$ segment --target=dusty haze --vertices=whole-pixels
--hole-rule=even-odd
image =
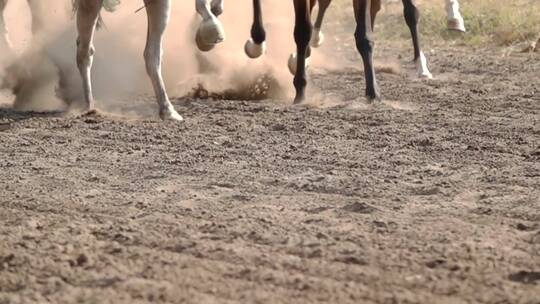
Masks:
[[[244,90],[263,75],[270,75],[273,90],[268,97],[290,99],[293,93],[292,78],[286,67],[287,57],[295,48],[292,35],[293,27],[293,9],[291,3],[278,1],[266,6],[265,22],[268,34],[268,53],[263,59],[251,60],[244,55],[243,46],[248,37],[252,18],[251,1],[244,0],[226,3],[225,13],[220,17],[227,31],[227,41],[208,53],[199,53],[194,44],[194,33],[200,17],[195,15],[194,1],[173,1],[172,17],[165,38],[163,73],[170,96],[183,96],[202,86],[206,90],[217,93],[225,91]],[[56,92],[59,80],[59,69],[65,76],[63,99],[81,102],[81,85],[75,62],[75,40],[74,21],[71,17],[70,1],[51,1],[45,13],[50,21],[40,38],[32,41],[30,15],[25,1],[11,1],[6,11],[6,19],[17,56],[6,63],[7,54],[0,54],[4,60],[0,75],[6,75],[6,66],[10,66],[10,74],[6,82],[9,86],[18,85],[17,107],[26,110],[63,110],[66,104],[58,98]],[[93,73],[94,88],[98,108],[113,111],[137,108],[131,101],[134,96],[146,95],[152,96],[152,89],[146,75],[142,56],[146,35],[146,16],[144,11],[134,13],[142,4],[138,1],[125,1],[115,13],[104,13],[105,27],[97,33],[95,42],[96,50]],[[2,103],[10,102],[14,97],[2,90]],[[315,51],[314,64],[326,63]],[[155,110],[153,104],[146,102],[141,107]]]

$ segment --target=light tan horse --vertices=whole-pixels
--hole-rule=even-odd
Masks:
[[[159,109],[159,115],[163,120],[182,121],[182,117],[174,108],[167,94],[161,72],[162,65],[163,39],[164,32],[169,22],[172,0],[144,0],[148,21],[148,25],[146,45],[144,52],[147,73],[152,83]],[[77,43],[77,63],[83,82],[85,105],[83,111],[92,111],[94,107],[94,99],[92,90],[91,73],[93,58],[95,51],[93,43],[94,35],[104,0],[76,0],[74,9],[76,10],[78,38]],[[211,50],[215,44],[224,41],[224,33],[222,25],[217,18],[223,10],[223,0],[195,0],[197,12],[202,16],[202,21],[197,34],[197,44],[201,50]],[[186,1],[177,1],[181,5]]]

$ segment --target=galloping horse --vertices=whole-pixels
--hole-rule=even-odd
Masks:
[[[296,56],[292,55],[289,64],[290,70],[295,74],[294,81],[296,92],[295,103],[300,103],[305,100],[305,90],[307,85],[306,72],[306,63],[311,53],[311,46],[318,46],[322,41],[323,36],[321,30],[324,14],[332,0],[318,0],[320,6],[319,13],[314,27],[311,20],[311,14],[317,0],[293,0],[295,13],[295,22],[294,37],[297,47]],[[374,43],[372,35],[376,15],[381,8],[381,0],[353,0],[353,7],[357,25],[355,35],[357,48],[363,60],[366,83],[366,95],[369,100],[379,99],[380,95],[375,76],[373,61],[373,49]],[[432,76],[428,69],[426,59],[420,47],[418,29],[419,12],[416,5],[415,0],[402,0],[404,7],[404,16],[411,33],[414,50],[414,59],[416,63],[419,77],[431,78]],[[246,44],[245,50],[249,57],[256,58],[264,52],[266,36],[262,19],[262,13],[261,0],[253,0],[254,14],[251,37]]]

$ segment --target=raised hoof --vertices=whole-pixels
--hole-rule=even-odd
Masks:
[[[262,42],[261,44],[256,44],[250,37],[250,39],[246,41],[245,47],[244,49],[246,54],[249,58],[254,59],[258,58],[263,55],[266,51],[266,42]]]
[[[453,19],[449,19],[447,22],[447,29],[450,30],[459,32],[464,33],[466,32],[466,29],[464,24],[464,20],[461,18],[457,18]]]
[[[214,48],[218,44],[225,40],[225,32],[223,27],[220,21],[217,18],[213,17],[203,21],[202,22],[198,29],[196,36],[196,42],[198,47],[201,51],[206,52]]]
[[[324,36],[323,32],[319,29],[315,28],[313,32],[313,35],[310,43],[312,47],[317,48],[321,46],[323,44],[324,40]]]
[[[183,117],[171,106],[172,107],[164,108],[166,109],[160,111],[160,118],[165,121],[173,121],[180,122],[184,121]]]
[[[294,53],[292,54],[291,54],[288,60],[288,66],[289,70],[292,75],[296,75],[297,69],[297,64],[298,66],[297,59],[297,55],[298,54]],[[309,58],[306,58],[305,65],[305,66],[306,71],[309,67]]]

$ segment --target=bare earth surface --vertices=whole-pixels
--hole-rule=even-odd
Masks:
[[[279,100],[256,101],[177,99],[174,104],[188,120],[182,126],[153,119],[130,119],[101,115],[73,119],[46,115],[17,113],[8,109],[0,109],[0,303],[275,303],[540,303],[540,55],[513,55],[458,49],[435,48],[430,57],[434,81],[415,80],[408,48],[391,48],[379,41],[377,57],[394,59],[403,66],[400,74],[378,73],[385,101],[368,105],[363,97],[364,77],[358,69],[312,70],[312,88],[336,101],[333,107],[292,107]],[[342,52],[353,67],[361,67],[353,48]],[[142,104],[153,109],[152,100]]]

